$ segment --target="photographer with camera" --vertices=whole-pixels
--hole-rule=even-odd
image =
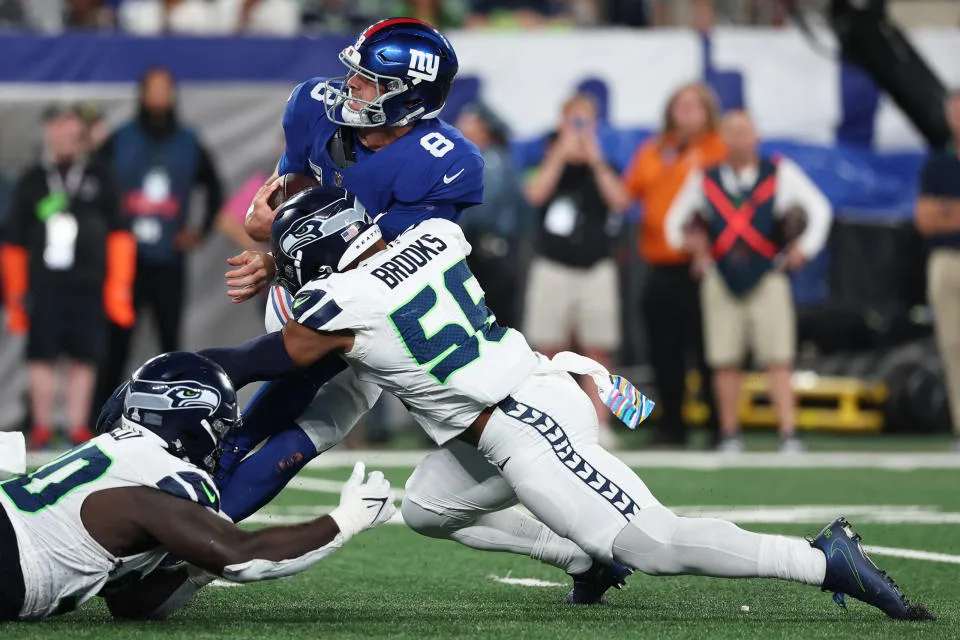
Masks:
[[[545,158],[525,187],[527,202],[541,213],[535,243],[536,255],[531,264],[526,298],[524,332],[536,349],[549,357],[576,344],[577,351],[609,368],[612,352],[620,346],[620,300],[616,265],[612,256],[614,232],[619,226],[619,216],[629,205],[629,197],[618,174],[605,159],[597,137],[597,106],[591,96],[577,93],[564,104],[559,130],[550,137]],[[605,422],[609,414],[594,389],[589,391],[601,421],[601,440],[608,448],[613,445],[614,433]]]

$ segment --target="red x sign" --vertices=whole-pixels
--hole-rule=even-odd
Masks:
[[[704,193],[719,214],[728,224],[713,245],[714,260],[720,259],[731,250],[738,238],[742,240],[759,254],[768,259],[773,259],[779,250],[775,244],[761,234],[751,223],[756,212],[756,208],[763,205],[773,197],[776,191],[775,174],[770,176],[754,190],[750,198],[739,207],[735,207],[730,199],[712,178],[706,177],[704,183]]]

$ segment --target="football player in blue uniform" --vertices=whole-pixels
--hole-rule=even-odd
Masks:
[[[349,188],[379,221],[353,242],[356,247],[371,246],[382,236],[388,243],[416,223],[437,217],[455,221],[463,210],[482,201],[483,161],[476,147],[451,126],[437,118],[446,101],[459,65],[449,41],[430,25],[415,19],[393,18],[372,25],[339,54],[349,73],[338,79],[314,78],[296,86],[289,99],[283,119],[286,147],[273,177],[256,196],[246,219],[246,230],[254,240],[269,241],[275,214],[267,202],[279,184],[274,178],[291,173],[313,175],[322,185]],[[225,447],[219,479],[225,512],[238,522],[270,501],[309,460],[340,442],[381,394],[378,386],[360,381],[339,357],[325,358],[304,374],[265,385],[244,411],[245,429]],[[427,535],[454,539],[474,548],[520,552],[566,570],[575,580],[567,601],[578,603],[599,603],[608,587],[621,585],[630,571],[626,567],[593,562],[588,554],[519,510],[498,511],[501,505],[491,505],[487,515],[480,508],[460,513],[445,495],[418,495],[424,515],[413,528]],[[276,275],[295,282],[301,273],[277,273],[271,255],[247,251],[230,262],[237,268],[227,274],[228,294],[241,303],[269,285]],[[279,331],[294,313],[290,293],[274,286],[266,314],[267,331]],[[472,473],[471,465],[490,466],[480,455],[465,462],[459,454],[448,457],[461,473]],[[265,444],[252,454],[252,449],[265,439]]]
[[[277,166],[277,176],[292,173],[314,175],[322,185],[341,186],[357,194],[371,210],[383,214],[377,222],[388,242],[417,221],[439,217],[455,220],[463,209],[482,202],[483,161],[477,148],[452,126],[437,118],[448,96],[458,69],[456,54],[445,37],[427,24],[415,19],[399,18],[382,21],[366,29],[354,44],[339,54],[349,74],[341,79],[312,78],[296,87],[290,96],[283,119],[286,148]],[[255,202],[245,228],[256,240],[269,241],[273,212],[266,205],[266,188]]]

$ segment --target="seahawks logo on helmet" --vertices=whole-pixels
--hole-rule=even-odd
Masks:
[[[310,244],[324,237],[322,226],[323,221],[316,219],[306,219],[299,224],[292,227],[282,236],[279,243],[281,251],[288,255],[292,255],[297,251]]]
[[[180,381],[173,383],[159,381],[137,380],[131,386],[125,403],[128,408],[150,410],[185,409],[207,409],[212,415],[221,404],[221,397],[218,389],[193,381]]]
[[[212,412],[216,410],[221,401],[219,393],[216,389],[197,383],[187,384],[178,384],[167,391],[166,394],[171,400],[173,409],[207,407]]]

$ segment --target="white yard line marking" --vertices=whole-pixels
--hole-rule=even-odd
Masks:
[[[262,524],[271,526],[300,523],[329,513],[336,507],[332,506],[316,506],[314,507],[299,507],[287,509],[283,508],[266,507],[243,521],[243,524]],[[395,514],[386,524],[405,525],[399,510]]]
[[[219,579],[215,580],[208,585],[209,587],[222,588],[232,588],[244,586],[242,584]]]
[[[947,554],[908,549],[884,547],[870,545],[863,548],[870,554],[936,562],[955,564],[960,564],[960,555]]]
[[[713,452],[661,452],[633,451],[629,452],[616,452],[617,457],[631,467],[641,470],[645,468],[665,468],[711,470],[746,468],[768,469],[861,468],[899,470],[926,469],[960,469],[960,455],[953,453],[885,453],[829,452],[786,455],[775,453],[748,453],[736,455],[724,455]],[[368,451],[332,451],[322,455],[308,464],[308,468],[318,469],[336,467],[348,467],[361,460],[367,463],[368,469],[414,467],[429,451],[386,452]]]
[[[679,515],[718,518],[740,523],[803,523],[818,524],[825,523],[842,514],[860,524],[927,524],[931,525],[960,524],[960,512],[943,512],[934,507],[911,505],[805,505],[771,506],[764,505],[748,506],[713,505],[709,506],[671,506]],[[342,486],[339,481],[298,476],[288,485],[287,489],[338,495]],[[312,514],[296,507],[282,508],[278,511],[268,510],[267,513],[284,516]],[[394,501],[403,500],[403,489],[394,489]]]
[[[758,505],[754,506],[673,506],[669,507],[680,515],[718,518],[739,523],[810,524],[821,526],[841,515],[850,518],[854,525],[873,524],[905,524],[928,525],[960,524],[960,512],[944,512],[933,506],[901,505],[807,505],[773,506]]]
[[[285,489],[320,493],[333,494],[338,495],[343,485],[342,481],[312,477],[301,475],[292,479]],[[404,489],[395,487],[391,489],[395,501],[402,500],[405,493]]]
[[[899,470],[930,469],[960,469],[960,453],[900,453],[820,452],[790,455],[775,453],[750,453],[728,455],[711,452],[662,452],[632,451],[615,453],[626,464],[641,471],[645,468],[666,468],[696,470],[748,469],[784,469],[853,468]],[[365,461],[369,469],[411,468],[417,465],[431,451],[351,451],[331,451],[323,454],[308,464],[306,468],[315,469],[350,467],[357,461]],[[27,464],[31,468],[42,466],[62,453],[57,452],[28,453]]]
[[[289,482],[286,489],[291,490],[309,491],[311,492],[339,494],[343,485],[342,481],[310,477],[303,475],[299,475]]]
[[[679,515],[718,518],[742,524],[810,524],[817,528],[841,515],[848,517],[857,525],[872,524],[927,525],[960,525],[960,513],[939,511],[936,507],[911,505],[810,505],[788,506],[670,506]],[[255,524],[282,524],[299,522],[325,514],[332,510],[333,506],[292,505],[288,506],[268,506],[246,521]],[[399,524],[403,521],[398,515],[390,522]]]
[[[856,524],[930,524],[935,525],[960,524],[960,513],[938,511],[935,507],[908,505],[848,505],[832,506],[814,505],[810,506],[680,506],[671,508],[677,513],[683,515],[720,518],[739,523],[810,524],[820,526],[841,514],[852,518]],[[268,507],[247,519],[245,523],[274,525],[298,523],[310,518],[326,514],[335,507],[329,506],[300,506]],[[949,554],[910,549],[865,545],[866,552],[876,555],[960,565],[960,555]],[[492,580],[506,584],[534,587],[566,586],[561,583],[556,583],[527,578],[512,578],[509,573],[504,578],[493,575],[487,576]],[[399,512],[387,524],[405,524]],[[215,581],[214,586],[238,586],[233,583],[217,584],[224,581]]]
[[[531,578],[512,578],[510,571],[506,576],[500,577],[492,574],[487,576],[489,579],[502,584],[527,587],[564,587],[568,586],[567,584],[542,580]]]

